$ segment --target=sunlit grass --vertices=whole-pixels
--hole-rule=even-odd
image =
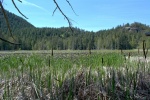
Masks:
[[[54,100],[58,99],[61,100],[68,99],[66,100],[79,99],[85,100],[88,99],[95,99],[99,100],[104,99],[115,99],[113,98],[122,99],[139,99],[137,98],[145,99],[149,99],[149,93],[150,89],[149,82],[150,70],[149,63],[145,62],[133,61],[131,62],[129,58],[125,60],[125,56],[118,51],[105,51],[107,52],[101,51],[92,51],[92,55],[88,54],[88,51],[83,51],[79,52],[75,51],[68,53],[64,51],[61,53],[60,51],[54,54],[53,58],[48,51],[44,51],[47,53],[36,53],[38,52],[23,53],[19,52],[10,54],[8,53],[1,53],[0,60],[0,72],[1,70],[0,77],[0,98],[3,99],[49,99]],[[142,95],[139,93],[143,93]]]

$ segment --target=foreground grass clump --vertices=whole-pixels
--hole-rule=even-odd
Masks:
[[[135,62],[125,61],[123,56],[117,53],[108,53],[104,54],[94,53],[96,54],[89,55],[85,54],[80,56],[80,54],[64,54],[57,56],[52,57],[48,55],[33,54],[19,55],[4,55],[0,57],[0,99],[29,99],[33,100],[37,99],[58,100],[105,100],[109,99],[113,100],[115,99],[128,100],[132,99],[143,100],[149,100],[150,90],[150,70],[149,63],[141,62]]]

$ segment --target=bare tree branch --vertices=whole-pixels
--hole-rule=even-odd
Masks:
[[[0,2],[0,6],[5,19],[7,26],[12,38],[15,40],[12,33],[8,19],[4,9],[1,1]]]
[[[14,0],[12,0],[12,2],[15,7],[20,14],[27,19],[28,19],[18,8],[15,3]],[[23,1],[17,0],[21,2]]]
[[[14,41],[16,41],[14,37],[13,36],[10,26],[7,16],[4,9],[1,1],[0,2],[0,6],[5,19],[9,32]],[[7,42],[11,44],[19,45],[19,43],[14,43],[4,39],[0,37],[0,40]]]
[[[20,43],[16,43],[12,42],[0,37],[0,41],[1,40],[8,43],[15,45],[22,45]]]
[[[57,6],[53,12],[52,16],[54,16],[55,11],[56,13],[57,8]]]
[[[76,16],[78,16],[74,10],[72,6],[68,0],[65,1],[69,4],[69,5]]]
[[[23,1],[19,0],[18,1],[22,3],[22,2]]]
[[[65,18],[65,20],[66,18],[69,24],[69,27],[73,33],[72,24],[70,20],[64,13],[61,9],[56,1],[57,0],[53,0],[56,6],[61,13]],[[56,11],[56,10],[55,9],[55,11]]]

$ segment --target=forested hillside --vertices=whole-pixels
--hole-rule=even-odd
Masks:
[[[97,32],[92,32],[86,31],[82,29],[77,28],[73,28],[74,32],[72,32],[69,28],[65,27],[57,28],[37,28],[32,25],[25,20],[7,11],[6,11],[13,33],[14,36],[17,42],[21,43],[21,45],[15,45],[9,44],[0,40],[0,50],[15,50],[19,49],[26,50],[48,50],[52,48],[59,50],[66,49],[81,50],[85,50],[90,48],[93,49],[129,49],[142,48],[142,41],[145,40],[147,44],[150,44],[150,37],[145,37],[145,32],[150,32],[150,27],[141,23],[135,22],[131,24],[120,25],[114,28],[107,30],[101,30]],[[14,41],[11,37],[7,29],[6,23],[2,14],[0,10],[0,37],[2,37],[10,41]],[[150,48],[150,45],[147,45],[148,48]]]

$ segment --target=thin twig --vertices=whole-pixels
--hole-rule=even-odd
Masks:
[[[22,3],[22,2],[23,1],[19,0],[18,1]]]
[[[70,21],[70,20],[64,13],[61,9],[56,1],[57,0],[53,0],[56,5],[56,6],[64,17],[67,19],[69,26],[69,27],[73,33],[72,24]]]
[[[5,19],[8,29],[12,38],[15,40],[12,33],[8,19],[7,15],[6,14],[1,1],[0,2],[0,6]]]
[[[68,0],[65,1],[69,4],[69,5],[76,16],[78,16],[74,10],[72,6]]]
[[[57,6],[53,12],[52,16],[54,16],[55,11],[56,13],[57,8]]]
[[[0,37],[0,41],[1,40],[8,43],[15,45],[20,45],[22,44],[18,43],[11,42],[5,39]]]
[[[12,2],[15,7],[20,14],[27,19],[28,19],[18,8],[15,3],[14,0],[12,0]],[[21,2],[23,1],[18,0]]]

